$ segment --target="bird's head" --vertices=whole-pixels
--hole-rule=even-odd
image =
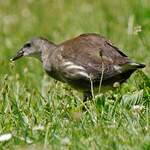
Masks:
[[[44,49],[49,49],[55,46],[54,45],[54,44],[45,39],[40,37],[35,37],[37,38],[33,38],[29,41],[24,44],[24,45],[16,54],[11,60],[14,61],[22,57],[26,56],[30,57],[34,57],[40,60],[41,62],[42,57],[41,59],[42,51],[44,51]]]

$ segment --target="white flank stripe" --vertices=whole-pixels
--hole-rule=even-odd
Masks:
[[[82,72],[80,71],[76,73],[87,78],[90,78],[88,74],[86,72]]]
[[[73,72],[71,71],[75,72],[71,75],[74,76],[78,75],[88,78],[90,78],[88,74],[85,72],[87,70],[85,68],[79,65],[77,65],[70,61],[66,61],[68,62],[65,62],[62,64],[65,68],[67,70]]]
[[[7,134],[0,135],[0,142],[7,141],[11,139],[12,138],[12,134],[11,133],[7,133]]]
[[[74,65],[70,65],[66,67],[67,70],[74,69],[85,70],[82,66]]]
[[[74,65],[73,64],[73,63],[69,61],[68,62],[64,62],[63,65],[64,66]]]
[[[67,70],[75,69],[84,70],[85,70],[85,68],[81,66],[77,65],[72,62],[68,61],[69,62],[64,62],[63,64],[64,68],[65,66]]]

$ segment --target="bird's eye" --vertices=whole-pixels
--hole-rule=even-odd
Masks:
[[[27,43],[23,46],[26,47],[31,47],[31,43]]]

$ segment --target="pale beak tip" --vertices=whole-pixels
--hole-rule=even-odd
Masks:
[[[21,51],[17,52],[17,53],[14,57],[10,59],[10,61],[14,61],[22,57],[24,52],[22,51]]]
[[[9,59],[11,62],[16,62],[14,61],[16,60],[14,56],[13,58]]]

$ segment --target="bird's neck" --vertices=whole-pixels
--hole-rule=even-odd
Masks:
[[[41,43],[39,51],[40,55],[39,61],[40,60],[42,62],[43,62],[49,58],[52,54],[53,53],[55,48],[57,47],[54,43],[47,41],[42,41],[42,45]]]
[[[48,41],[46,41],[43,45],[41,52],[41,62],[42,62],[45,69],[48,68],[50,69],[51,68],[50,64],[51,66],[50,59],[51,61],[51,57],[53,53],[57,47],[57,45],[55,45],[55,44]]]

